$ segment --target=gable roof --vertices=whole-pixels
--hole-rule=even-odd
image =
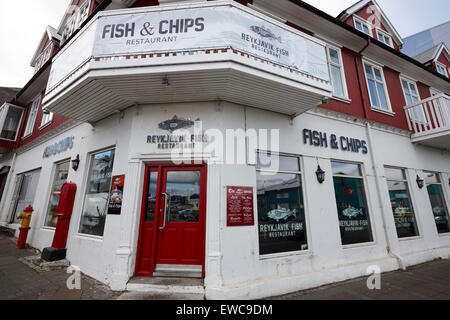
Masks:
[[[446,47],[445,43],[440,43],[429,49],[421,53],[414,57],[414,59],[424,64],[428,64],[427,63],[436,61],[443,52],[444,54],[450,62],[450,52],[448,48]]]
[[[355,14],[362,9],[371,3],[379,13],[381,22],[387,30],[392,36],[397,44],[403,45],[403,41],[401,36],[390,21],[387,16],[375,0],[361,0],[348,8],[342,12],[336,18],[344,22],[349,17]]]
[[[30,63],[30,65],[34,67],[36,59],[44,48],[43,48],[48,39],[51,40],[55,40],[59,42],[61,39],[60,35],[57,32],[53,27],[49,26],[47,26],[46,31],[43,35],[39,44],[34,54]]]

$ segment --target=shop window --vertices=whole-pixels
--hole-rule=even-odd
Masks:
[[[382,67],[366,62],[364,62],[364,67],[367,84],[372,108],[377,109],[384,111],[392,112],[389,102],[388,95],[383,72]]]
[[[333,95],[343,98],[348,98],[347,90],[345,80],[344,68],[343,67],[341,51],[337,48],[328,46],[327,49],[327,53],[329,69],[331,77],[333,89]]]
[[[260,255],[300,251],[307,250],[308,246],[302,183],[299,158],[297,157],[270,155],[263,153],[257,153],[257,191],[258,213],[259,243]],[[275,159],[279,163],[278,170],[268,170],[267,159]]]
[[[57,221],[58,220],[57,215],[57,209],[59,202],[62,187],[67,181],[68,174],[70,165],[70,161],[66,161],[56,165],[55,170],[49,202],[46,215],[45,226],[48,227],[56,227]]]
[[[427,189],[431,204],[435,222],[439,234],[440,233],[446,233],[450,232],[449,218],[448,213],[448,209],[445,203],[442,184],[440,179],[439,174],[430,172],[424,172],[426,177],[425,178]]]
[[[411,198],[409,190],[408,183],[404,169],[392,168],[385,167],[385,170],[387,181],[391,205],[398,237],[402,238],[418,236],[418,230],[414,212],[411,201]]]
[[[342,245],[346,245],[362,243],[372,242],[373,240],[366,198],[363,178],[360,165],[356,164],[341,162],[332,162],[333,177],[340,227]]]
[[[103,236],[107,212],[111,184],[115,150],[111,149],[112,150],[103,151],[92,155],[86,193],[83,208],[79,231],[81,234],[85,234],[97,236]]]
[[[24,133],[24,137],[27,137],[32,134],[34,127],[38,111],[40,106],[41,100],[41,95],[39,95],[33,102],[30,111],[26,128]]]

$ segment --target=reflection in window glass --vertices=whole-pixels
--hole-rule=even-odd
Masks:
[[[148,222],[153,222],[155,217],[156,197],[157,188],[158,176],[158,172],[150,172],[150,176],[147,195],[145,221]]]
[[[259,236],[260,255],[307,250],[308,248],[307,236],[301,176],[299,172],[287,173],[273,173],[270,175],[263,171],[257,171],[257,192]],[[293,157],[298,165],[298,158]]]
[[[108,207],[108,203],[111,183],[115,150],[109,150],[92,155],[91,160],[91,167],[88,181],[87,188],[81,220],[79,232],[85,234],[99,236],[103,236]]]
[[[445,201],[442,186],[438,174],[432,173],[425,173],[426,175],[427,190],[429,195],[436,226],[439,233],[446,233],[450,231],[448,212],[447,206],[445,205]]]
[[[169,195],[168,204],[167,222],[199,222],[200,190],[200,171],[167,171],[166,192]]]
[[[349,177],[361,172],[359,165],[349,164],[338,162],[332,162],[334,175],[333,179],[334,183],[340,229],[342,244],[345,245],[369,242],[373,241],[365,194],[364,184],[362,177]]]
[[[385,168],[387,179],[389,194],[397,232],[399,238],[418,236],[418,231],[413,208],[411,203],[409,190],[406,178],[403,169]]]
[[[262,153],[257,153],[257,161],[256,168],[259,169],[275,170],[276,171],[280,170],[281,171],[300,171],[299,160],[297,157],[279,155],[275,154],[270,154],[260,152]]]
[[[61,163],[56,165],[54,178],[49,202],[47,212],[45,223],[45,226],[50,227],[56,227],[58,219],[57,214],[57,208],[59,204],[60,195],[62,186],[67,182],[68,173],[69,171],[70,161],[65,161],[67,162]]]

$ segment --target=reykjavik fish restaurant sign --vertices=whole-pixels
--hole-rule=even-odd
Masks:
[[[207,49],[231,47],[312,75],[323,80],[329,81],[329,75],[325,47],[316,42],[272,24],[251,14],[233,7],[210,7],[191,9],[153,12],[123,15],[106,16],[99,19],[93,56],[102,56],[174,51],[190,49]]]

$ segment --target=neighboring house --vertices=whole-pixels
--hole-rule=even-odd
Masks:
[[[19,93],[20,89],[20,88],[1,87],[0,88],[0,105],[1,105],[6,102],[8,102],[14,98],[18,91]]]
[[[437,46],[443,43],[450,49],[450,21],[448,21],[439,25],[415,34],[404,38],[404,45],[402,49],[402,52],[410,57],[414,57],[428,50],[433,47]]]
[[[180,1],[168,0],[72,0],[57,29],[47,27],[31,62],[36,72],[29,82],[3,108],[0,168],[12,168],[3,174],[4,191],[0,203],[0,225],[19,231],[18,213],[31,204],[34,210],[28,243],[39,249],[51,246],[55,232],[61,186],[70,181],[78,187],[67,239],[67,258],[86,274],[116,289],[173,290],[173,286],[136,284],[136,277],[178,276],[199,278],[196,287],[183,289],[203,293],[208,299],[263,298],[365,275],[367,265],[378,265],[382,272],[450,256],[450,78],[428,66],[448,58],[448,49],[442,45],[414,60],[400,51],[405,42],[376,1],[361,0],[335,18],[300,0]],[[247,130],[247,136],[235,143],[235,136]]]

